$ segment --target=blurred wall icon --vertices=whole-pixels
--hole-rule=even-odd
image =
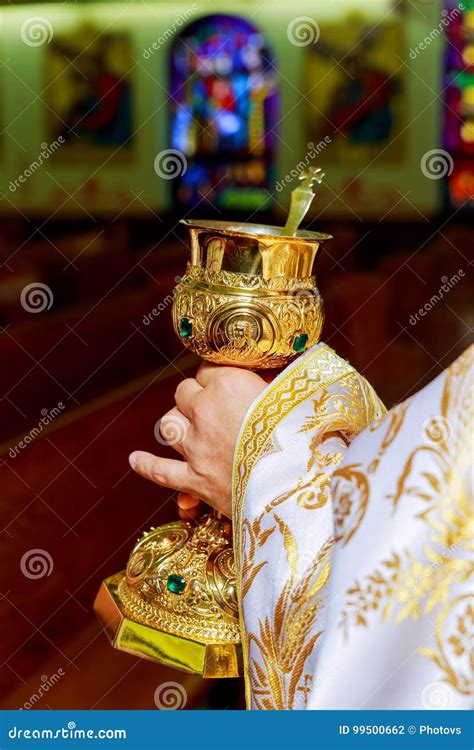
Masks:
[[[46,93],[48,108],[48,140],[54,141],[61,136],[66,142],[59,156],[62,160],[103,160],[106,153],[120,152],[122,158],[128,158],[133,145],[132,108],[132,86],[129,73],[133,63],[131,57],[131,42],[128,34],[107,32],[88,24],[79,26],[69,34],[56,34],[46,50]]]

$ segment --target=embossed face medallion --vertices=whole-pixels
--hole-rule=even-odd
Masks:
[[[278,324],[271,311],[263,310],[250,301],[246,304],[242,301],[229,303],[217,309],[209,321],[210,342],[213,350],[221,356],[221,361],[237,365],[258,363],[262,357],[271,351],[275,341]]]

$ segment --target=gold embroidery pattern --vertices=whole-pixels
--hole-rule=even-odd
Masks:
[[[426,648],[419,648],[419,653],[432,659],[444,673],[443,677],[445,681],[451,683],[461,694],[470,695],[474,692],[473,670],[474,660],[474,608],[472,595],[458,597],[442,610],[437,618],[435,632],[437,650]]]
[[[265,448],[276,425],[297,406],[321,388],[339,380],[352,369],[349,364],[337,356],[328,346],[318,346],[289,366],[280,377],[269,386],[255,404],[244,425],[237,444],[234,460],[233,491],[232,491],[234,550],[237,575],[237,590],[242,641],[246,703],[250,706],[251,690],[249,674],[248,647],[242,605],[243,598],[242,583],[243,567],[242,563],[243,535],[242,512],[247,486],[253,467]]]
[[[274,446],[272,435],[278,424],[295,408],[318,392],[325,392],[334,383],[341,382],[341,387],[347,383],[346,401],[334,399],[334,408],[326,416],[327,429],[339,408],[346,409],[346,419],[338,423],[338,437],[345,441],[344,434],[351,432],[351,414],[348,405],[350,401],[349,391],[356,391],[363,404],[360,429],[383,414],[384,409],[369,385],[355,373],[350,365],[339,357],[328,347],[320,346],[289,367],[281,377],[268,388],[256,403],[243,428],[237,447],[234,462],[233,493],[234,543],[236,562],[239,606],[242,635],[247,706],[250,701],[248,650],[242,607],[242,601],[258,573],[267,563],[252,564],[256,549],[262,546],[274,531],[275,526],[263,530],[261,525],[264,516],[285,499],[281,497],[270,503],[260,516],[251,523],[246,519],[242,522],[243,505],[250,476],[257,461]],[[329,473],[320,471],[319,480],[321,497],[326,497],[325,493],[329,483]],[[321,450],[315,445],[310,464],[325,461],[324,455],[316,452]],[[340,455],[335,461],[342,460]]]
[[[370,498],[370,486],[369,475],[376,472],[381,460],[398,435],[403,424],[409,403],[409,400],[394,408],[383,418],[370,424],[368,430],[372,433],[384,428],[386,430],[377,455],[367,468],[367,473],[364,472],[362,463],[347,465],[335,470],[332,475],[330,490],[333,496],[334,504],[335,530],[335,541],[346,545],[357,531],[364,517],[368,507]]]
[[[326,389],[313,403],[314,415],[307,420],[301,431],[313,433],[310,447],[312,454],[307,469],[308,474],[316,467],[314,475],[299,481],[301,485],[294,492],[298,493],[297,501],[300,506],[310,509],[322,507],[332,496],[330,483],[335,472],[327,470],[339,466],[345,453],[341,452],[328,453],[322,451],[322,445],[331,437],[339,440],[344,451],[349,445],[354,437],[384,413],[385,409],[374,393],[372,388],[356,372],[351,372],[344,380],[338,393],[330,394]],[[361,504],[361,512],[357,520],[357,527],[362,520],[368,500],[368,496],[364,504]],[[339,514],[339,509],[335,508],[336,524]],[[356,531],[354,527],[350,536]]]
[[[255,405],[245,424],[239,439],[234,459],[233,495],[234,507],[234,530],[240,528],[242,508],[248,482],[253,468],[271,434],[284,417],[313,394],[339,380],[352,371],[351,366],[339,357],[328,347],[323,346],[317,348],[288,367],[282,377],[278,378],[264,393],[262,397]]]
[[[330,489],[334,505],[335,541],[340,542],[344,545],[350,541],[360,526],[367,510],[370,498],[370,486],[369,475],[376,472],[381,460],[399,433],[404,421],[409,402],[407,401],[394,408],[380,420],[369,422],[368,431],[372,433],[385,428],[385,434],[381,442],[377,455],[368,467],[366,474],[361,463],[343,466],[332,473]],[[351,405],[355,411],[357,405]]]
[[[322,391],[321,399],[330,399],[327,390],[332,384],[345,378],[348,386],[346,396],[331,400],[331,409],[319,419],[316,413],[314,424],[308,423],[303,429],[320,429],[335,424],[330,431],[339,430],[342,438],[346,432],[353,434],[384,414],[385,409],[370,386],[362,377],[357,375],[349,364],[340,358],[328,347],[320,347],[285,370],[285,378],[280,379],[264,392],[263,397],[254,406],[252,413],[248,417],[238,443],[234,459],[233,496],[234,534],[240,529],[243,504],[250,475],[256,463],[267,449],[268,440],[278,424],[295,408],[318,392]],[[360,410],[361,414],[354,417],[351,408]],[[338,409],[344,410],[344,417],[339,421]],[[318,447],[315,438],[314,450]]]
[[[474,572],[474,563],[470,554],[473,550],[472,533],[472,508],[469,500],[468,473],[472,455],[472,425],[474,421],[472,390],[472,355],[474,348],[470,348],[448,369],[441,397],[440,416],[431,421],[444,427],[425,434],[423,442],[410,453],[391,498],[395,510],[404,497],[408,501],[416,499],[425,502],[425,508],[417,517],[420,522],[427,524],[430,531],[429,543],[424,546],[424,559],[420,559],[411,551],[394,552],[380,563],[376,570],[361,584],[358,580],[347,591],[348,597],[341,622],[347,638],[351,625],[367,627],[370,612],[380,611],[383,622],[393,616],[398,624],[409,617],[417,619],[440,608],[436,626],[436,649],[422,648],[418,652],[431,658],[444,671],[444,678],[463,694],[471,688],[474,659],[474,650],[467,646],[468,633],[473,630],[473,607],[463,597],[450,601],[452,587],[464,584]],[[389,432],[398,434],[407,410],[400,406],[394,418],[390,421]],[[369,467],[367,475],[379,466],[373,462]]]
[[[398,435],[404,422],[407,410],[412,399],[408,400],[396,406],[381,420],[373,425],[369,429],[374,432],[388,425],[385,435],[381,442],[379,451],[376,457],[371,463],[368,468],[368,472],[372,473],[376,471],[379,465],[381,460]]]
[[[344,545],[348,543],[359,527],[365,515],[368,506],[370,494],[370,486],[366,476],[360,469],[360,465],[347,465],[335,470],[332,475],[331,484],[331,489],[334,499],[335,542],[340,542]]]
[[[303,674],[306,662],[322,632],[314,632],[314,628],[322,603],[321,592],[329,578],[332,540],[328,540],[313,563],[301,577],[297,579],[298,553],[295,541],[289,529],[280,518],[276,517],[279,528],[283,536],[290,572],[277,601],[271,617],[267,615],[263,622],[259,621],[259,635],[248,634],[248,650],[254,645],[258,651],[259,659],[252,657],[250,678],[253,704],[256,708],[275,710],[305,708],[310,674]]]
[[[262,547],[277,527],[274,525],[267,529],[262,529],[262,521],[266,513],[266,509],[251,523],[248,519],[244,519],[242,527],[242,555],[241,578],[241,595],[243,600],[258,573],[267,563],[266,560],[254,566],[254,559],[258,548]]]

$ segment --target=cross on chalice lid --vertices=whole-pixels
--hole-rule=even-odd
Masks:
[[[325,175],[321,168],[311,166],[302,171],[299,176],[299,180],[302,180],[303,182],[300,188],[307,188],[312,190],[313,182],[318,182],[316,183],[321,184],[323,179]]]
[[[282,231],[282,236],[292,237],[296,236],[298,228],[309,208],[314,197],[313,183],[316,182],[320,185],[325,175],[320,168],[310,166],[305,170],[300,173],[299,178],[303,183],[291,192],[291,198],[290,209],[286,223]]]

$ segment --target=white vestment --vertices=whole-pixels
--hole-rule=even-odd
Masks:
[[[258,397],[247,414],[236,446],[233,483],[234,538],[248,708],[266,709],[407,709],[472,707],[474,608],[472,598],[472,451],[473,409],[472,386],[473,352],[471,348],[423,390],[387,413],[371,387],[350,365],[321,343],[284,370]]]

